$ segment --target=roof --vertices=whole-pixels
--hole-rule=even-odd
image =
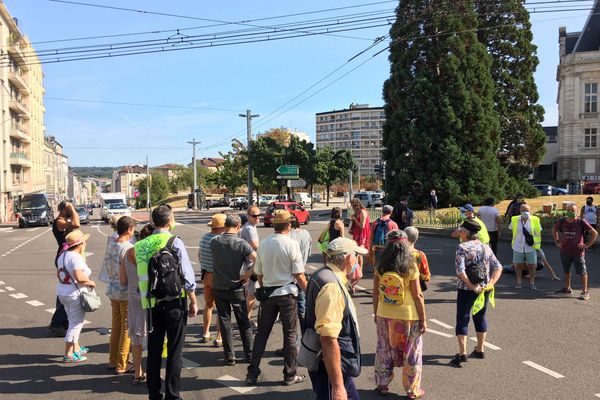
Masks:
[[[331,110],[333,111],[322,112],[316,113],[317,116],[321,115],[334,114],[345,112],[367,111],[382,111],[385,109],[382,107],[351,107],[351,108],[339,110]]]
[[[152,168],[152,169],[169,170],[173,170],[181,167],[181,165],[170,163],[162,165],[159,166],[153,167]]]
[[[203,166],[208,167],[216,167],[225,161],[224,160],[223,158],[211,157],[209,158],[204,158],[200,160],[200,164]]]
[[[146,166],[138,165],[134,165],[132,166],[124,166],[119,169],[119,173],[129,173],[146,174],[147,171]]]
[[[569,46],[567,45],[567,54],[581,52],[600,51],[600,0],[595,0],[594,6],[593,6],[583,29],[578,35],[577,41],[569,53]],[[570,44],[569,41],[569,35],[567,35],[567,44]]]

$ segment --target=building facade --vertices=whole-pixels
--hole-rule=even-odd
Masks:
[[[68,158],[63,152],[63,146],[58,142],[54,136],[44,136],[44,160],[45,192],[53,207],[57,206],[59,202],[69,197],[69,181]]]
[[[147,177],[147,173],[146,166],[138,165],[131,165],[129,166],[125,166],[117,170],[113,171],[112,185],[110,191],[113,192],[120,192],[126,194],[127,199],[129,200],[134,198],[134,192],[138,186],[140,181]]]
[[[4,222],[14,220],[14,209],[23,193],[39,192],[43,193],[45,189],[44,160],[44,114],[43,97],[44,93],[42,69],[36,54],[29,41],[20,31],[17,22],[9,13],[4,4],[0,2],[0,45],[2,49],[2,59],[5,64],[0,70],[0,83],[2,87],[0,99],[0,108],[2,115],[0,126],[0,205],[0,222]]]
[[[597,137],[600,132],[600,115],[598,101],[598,97],[600,86],[600,0],[596,0],[586,24],[581,32],[567,33],[565,26],[559,29],[560,59],[557,76],[559,82],[558,97],[559,120],[558,129],[558,163],[557,180],[600,180],[600,144]]]
[[[351,150],[353,158],[358,167],[360,176],[374,176],[374,166],[382,163],[382,135],[385,116],[383,107],[371,107],[367,104],[351,104],[348,109],[318,113],[316,115],[316,144],[317,148],[329,147],[334,150],[346,149]]]

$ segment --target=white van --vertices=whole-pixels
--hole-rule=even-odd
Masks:
[[[293,201],[297,202],[298,203],[305,207],[311,206],[312,202],[310,195],[306,192],[297,192],[299,193],[294,193],[292,197]]]

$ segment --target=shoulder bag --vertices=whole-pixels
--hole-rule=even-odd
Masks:
[[[101,300],[94,288],[87,287],[80,289],[76,283],[75,279],[71,276],[66,267],[63,266],[64,272],[68,275],[72,282],[75,286],[79,294],[79,301],[82,307],[85,312],[91,312],[95,311],[99,309],[101,305]]]

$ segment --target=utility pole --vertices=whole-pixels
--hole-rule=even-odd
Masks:
[[[147,172],[146,185],[147,198],[146,200],[147,210],[149,214],[149,221],[152,221],[152,215],[150,207],[150,192],[151,178],[149,168],[149,164],[148,155],[146,158],[146,174]]]
[[[195,138],[191,142],[189,141],[186,143],[191,144],[192,144],[193,148],[193,160],[192,158],[193,164],[193,192],[192,190],[193,196],[193,209],[196,210],[198,209],[197,204],[197,197],[196,193],[197,185],[197,178],[196,157],[196,145],[201,143],[200,141],[196,141]]]
[[[252,205],[253,199],[252,172],[250,160],[251,149],[252,133],[252,118],[256,118],[260,115],[252,115],[251,110],[247,110],[245,114],[239,114],[239,117],[246,118],[247,126],[247,141],[248,163],[247,181],[248,191],[248,206]]]

